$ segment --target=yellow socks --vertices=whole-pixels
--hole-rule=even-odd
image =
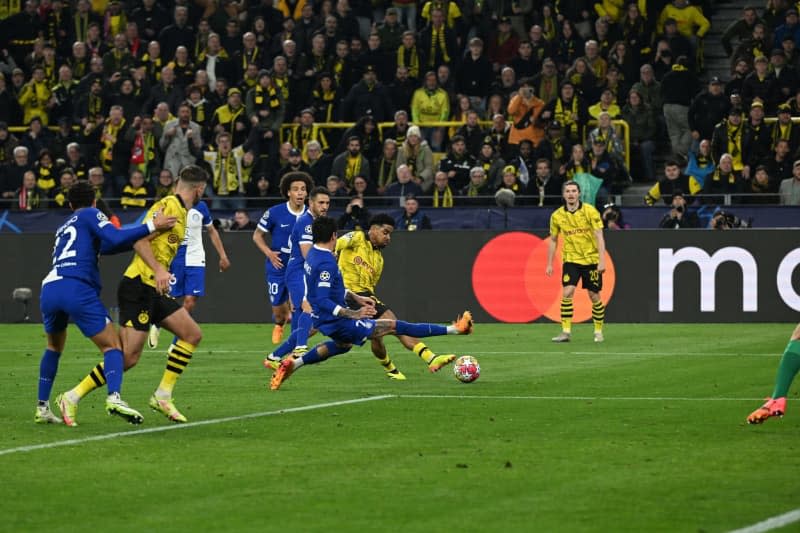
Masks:
[[[413,352],[423,360],[426,364],[430,364],[432,360],[436,357],[436,354],[426,346],[424,342],[418,342],[413,348]]]
[[[97,388],[101,387],[106,384],[106,380],[103,368],[103,363],[99,363],[86,377],[84,377],[78,385],[69,392],[72,393],[78,398],[74,399],[81,399]]]
[[[605,310],[605,306],[602,301],[598,300],[592,304],[592,314],[594,325],[594,332],[601,332],[603,327],[604,322]]]
[[[179,377],[188,365],[197,346],[195,346],[181,339],[169,346],[168,353],[168,360],[166,368],[156,394],[160,398],[171,398],[174,387]]]
[[[560,307],[561,317],[562,331],[566,333],[571,333],[571,323],[574,309],[573,304],[573,298],[562,298],[561,301],[561,309]]]

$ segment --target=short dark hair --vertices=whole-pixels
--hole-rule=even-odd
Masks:
[[[293,182],[303,182],[306,187],[306,192],[310,192],[313,185],[312,177],[307,172],[289,172],[282,177],[279,186],[280,192],[283,197],[288,197],[289,190]]]
[[[96,196],[95,188],[87,181],[82,180],[71,186],[68,192],[68,201],[73,210],[92,206]]]
[[[337,222],[331,218],[326,216],[322,216],[314,219],[312,226],[312,238],[314,243],[326,243],[330,241],[336,233],[337,227]]]
[[[313,188],[310,192],[309,197],[312,199],[319,195],[325,195],[330,197],[330,192],[326,187],[320,186],[318,186]]]
[[[562,187],[562,191],[564,191],[565,190],[567,186],[571,186],[572,185],[576,186],[580,193],[581,188],[579,183],[573,180],[568,180],[563,183]]]
[[[208,174],[203,168],[197,165],[187,165],[180,169],[178,176],[179,180],[195,185],[196,185],[208,182]]]
[[[369,221],[369,227],[377,225],[379,226],[384,225],[388,225],[394,227],[395,223],[394,219],[389,215],[385,213],[381,213],[372,217]]]

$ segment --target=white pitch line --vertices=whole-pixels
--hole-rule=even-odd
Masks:
[[[795,509],[795,510],[779,515],[770,518],[752,525],[731,531],[728,533],[762,533],[783,527],[790,524],[800,521],[800,509]]]
[[[395,396],[399,398],[422,399],[467,399],[500,400],[508,400],[567,401],[704,401],[763,401],[763,397],[755,398],[740,398],[718,397],[703,398],[695,397],[637,397],[581,396],[534,396],[494,395],[490,396],[476,395],[455,395],[413,394],[400,394]]]
[[[0,450],[0,456],[12,454],[81,444],[89,442],[108,440],[124,437],[198,427],[203,426],[276,415],[314,410],[387,399],[396,397],[394,394],[377,396],[309,405],[264,412],[252,413],[243,415],[212,419],[180,424],[105,434],[40,444],[24,446]]]

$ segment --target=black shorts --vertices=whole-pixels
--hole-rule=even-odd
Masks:
[[[563,263],[563,269],[562,286],[577,286],[581,279],[583,288],[593,292],[599,293],[602,288],[602,273],[597,270],[597,264],[585,265],[574,263]]]
[[[371,298],[375,301],[376,315],[373,317],[376,319],[380,318],[385,312],[389,310],[389,307],[382,302],[372,293],[367,291],[357,292],[358,296],[363,296]],[[349,308],[354,309],[359,309],[361,306],[353,298],[349,292],[346,297],[346,302]]]
[[[158,324],[166,318],[180,309],[181,305],[172,297],[158,294],[155,288],[142,282],[139,276],[134,278],[123,277],[118,287],[119,322],[121,326],[132,327],[139,331],[148,331],[151,324]]]

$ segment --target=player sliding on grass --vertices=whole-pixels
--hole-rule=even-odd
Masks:
[[[386,214],[379,214],[370,219],[368,231],[355,231],[348,233],[337,240],[335,251],[338,256],[338,265],[343,277],[345,286],[349,292],[345,300],[352,310],[361,307],[356,301],[353,294],[369,298],[373,301],[376,310],[375,318],[397,320],[396,316],[390,308],[376,297],[375,290],[382,273],[384,262],[381,250],[390,243],[395,224],[393,218]],[[455,360],[455,354],[437,355],[418,339],[407,335],[398,335],[398,339],[405,348],[415,353],[427,364],[430,371],[435,372]],[[372,352],[385,369],[387,377],[397,380],[406,380],[404,374],[398,370],[389,356],[382,337],[371,338]]]
[[[49,399],[61,355],[65,347],[68,321],[72,319],[84,335],[92,340],[103,354],[108,382],[107,412],[133,422],[141,421],[141,414],[127,405],[120,397],[123,374],[123,355],[119,338],[100,299],[100,279],[97,261],[98,254],[112,251],[127,246],[155,231],[169,229],[175,225],[177,219],[159,213],[145,224],[135,228],[119,230],[97,209],[94,188],[87,182],[78,182],[68,192],[69,203],[74,212],[64,225],[57,230],[51,270],[42,282],[40,302],[47,342],[47,346],[40,363],[38,398],[34,419],[36,423],[60,423],[61,419],[51,412]]]
[[[786,409],[786,397],[794,378],[800,369],[800,323],[795,328],[786,347],[780,362],[773,392],[763,405],[748,416],[747,422],[751,424],[760,424],[770,417],[782,417]]]
[[[306,283],[308,290],[307,299],[312,308],[314,326],[333,340],[321,343],[299,358],[285,358],[271,378],[270,388],[276,391],[295,370],[304,365],[318,363],[327,358],[350,351],[353,344],[361,345],[368,339],[374,339],[389,334],[423,337],[452,334],[470,334],[473,328],[472,317],[469,311],[465,311],[452,326],[421,323],[410,323],[392,319],[371,319],[376,313],[374,299],[349,293],[345,288],[342,276],[333,253],[336,246],[336,221],[325,216],[315,219],[312,226],[313,246],[307,255],[304,267]],[[350,294],[361,307],[357,310],[348,308],[346,302],[346,294]]]

